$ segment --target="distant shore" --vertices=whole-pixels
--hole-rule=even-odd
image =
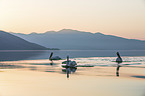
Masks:
[[[0,49],[0,51],[37,51],[50,50],[61,50],[57,48],[48,48],[46,49],[42,49],[38,50],[36,49],[32,50],[32,49],[25,50],[21,49],[17,49],[13,50],[14,49],[10,50]]]

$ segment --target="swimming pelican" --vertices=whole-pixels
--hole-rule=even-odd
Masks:
[[[119,53],[119,52],[116,53],[118,57],[116,60],[116,61],[118,64],[123,62],[121,57]]]
[[[52,60],[61,60],[61,58],[59,56],[53,56],[53,52],[51,52],[49,59],[51,62]],[[52,56],[53,56],[53,57]]]
[[[76,65],[78,64],[74,61],[69,60],[69,56],[67,56],[67,61],[62,62],[62,67],[72,67],[70,68],[74,67],[72,68],[78,67]]]

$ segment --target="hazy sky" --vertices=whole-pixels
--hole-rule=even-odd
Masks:
[[[63,29],[73,29],[83,31],[87,31],[95,33],[97,32],[101,32],[105,34],[110,34],[123,37],[139,39],[145,40],[145,0],[0,0],[0,30],[9,31],[7,32],[28,33],[34,32],[43,33],[52,30],[57,31]]]

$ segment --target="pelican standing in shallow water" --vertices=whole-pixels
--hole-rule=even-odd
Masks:
[[[118,57],[116,60],[116,61],[118,64],[123,62],[121,57],[119,53],[119,52],[116,53]]]

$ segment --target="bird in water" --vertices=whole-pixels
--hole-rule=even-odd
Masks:
[[[76,61],[73,61],[69,60],[69,56],[67,56],[67,60],[63,62],[62,63],[62,67],[66,69],[62,69],[62,71],[66,71],[67,75],[67,78],[69,78],[69,73],[70,75],[72,71],[74,73],[77,69],[77,65]]]
[[[67,60],[63,62],[62,63],[62,67],[71,67],[76,68],[77,66],[77,65],[76,61],[73,61],[69,60],[69,56],[67,56]]]
[[[116,53],[118,57],[117,57],[116,61],[118,64],[117,63],[116,75],[117,76],[119,77],[119,70],[121,66],[120,67],[120,63],[124,62],[123,61],[118,51],[117,53]]]
[[[53,56],[53,52],[51,52],[49,59],[50,61],[55,60],[60,60],[62,59],[58,56]]]
[[[118,64],[123,62],[121,57],[118,51],[117,53],[116,53],[118,57],[117,57],[116,61]]]

